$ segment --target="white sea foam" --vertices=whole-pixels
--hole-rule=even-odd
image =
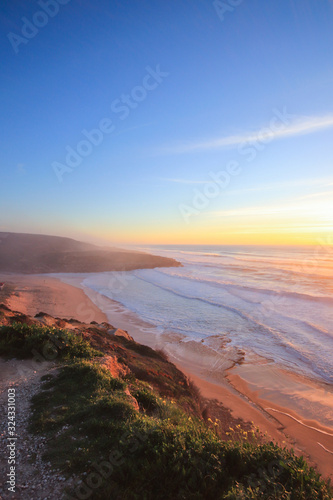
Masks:
[[[274,361],[287,369],[329,382],[333,382],[333,262],[331,249],[320,252],[315,248],[231,247],[156,247],[147,249],[152,253],[173,257],[182,263],[184,267],[176,268],[150,269],[132,271],[127,274],[131,279],[123,280],[123,286],[113,287],[115,273],[102,273],[89,275],[84,281],[85,285],[104,295],[117,301],[146,320],[164,330],[177,332],[189,339],[199,340],[218,335],[223,339],[230,340],[230,346],[252,351]]]

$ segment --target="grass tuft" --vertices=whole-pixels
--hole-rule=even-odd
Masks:
[[[223,441],[201,420],[187,413],[172,400],[160,397],[144,382],[132,379],[128,382],[112,377],[107,369],[101,367],[95,362],[83,360],[62,367],[58,375],[45,379],[42,392],[32,399],[33,408],[31,430],[47,436],[46,459],[68,476],[74,473],[81,477],[81,485],[92,499],[103,500],[108,498],[135,499],[250,499],[282,499],[289,500],[332,499],[330,487],[304,460],[270,442],[261,444],[244,436],[241,441]],[[139,402],[140,411],[136,411],[126,389]],[[81,498],[75,494],[75,489],[69,493],[72,498]],[[98,486],[92,487],[92,477]]]
[[[83,339],[82,335],[57,328],[35,325],[30,325],[18,323],[13,323],[12,325],[6,326],[0,326],[0,355],[3,356],[21,358],[21,359],[34,357],[40,360],[69,359],[82,358],[88,359],[97,356],[102,356],[103,354],[90,346],[89,342]]]

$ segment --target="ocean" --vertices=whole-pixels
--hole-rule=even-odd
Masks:
[[[88,274],[83,277],[82,284],[98,293],[116,301],[148,323],[155,326],[154,333],[157,337],[167,333],[171,350],[173,337],[179,341],[221,353],[227,347],[229,352],[238,353],[233,359],[236,363],[248,358],[266,360],[292,372],[327,383],[333,383],[333,247],[199,246],[152,246],[139,249],[155,254],[175,258],[183,267],[136,270],[128,272]]]

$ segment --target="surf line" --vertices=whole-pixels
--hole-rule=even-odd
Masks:
[[[325,451],[333,455],[333,451],[328,450],[326,447],[319,442],[316,443],[321,446]]]
[[[288,413],[286,413],[276,409],[268,407],[269,408],[265,408],[265,410],[270,410],[287,416],[294,420],[300,424],[306,427],[316,431],[323,434],[333,437],[333,434],[316,428],[312,426],[307,425],[301,421],[297,419],[293,416]],[[320,444],[319,442],[318,444]]]

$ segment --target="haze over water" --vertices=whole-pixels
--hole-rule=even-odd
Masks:
[[[325,382],[333,383],[333,362],[330,354],[333,350],[333,255],[330,247],[277,247],[242,246],[156,246],[144,249],[156,254],[172,257],[181,262],[184,267],[137,270],[119,276],[115,273],[102,273],[91,275],[83,280],[85,285],[112,299],[116,300],[145,320],[157,326],[157,332],[174,332],[180,335],[183,342],[194,340],[204,344],[208,342],[211,348],[221,349],[221,343],[209,343],[209,338],[220,339],[229,346],[245,350],[245,361],[249,353],[254,353],[291,371]],[[110,286],[116,278],[121,278],[119,287]]]

